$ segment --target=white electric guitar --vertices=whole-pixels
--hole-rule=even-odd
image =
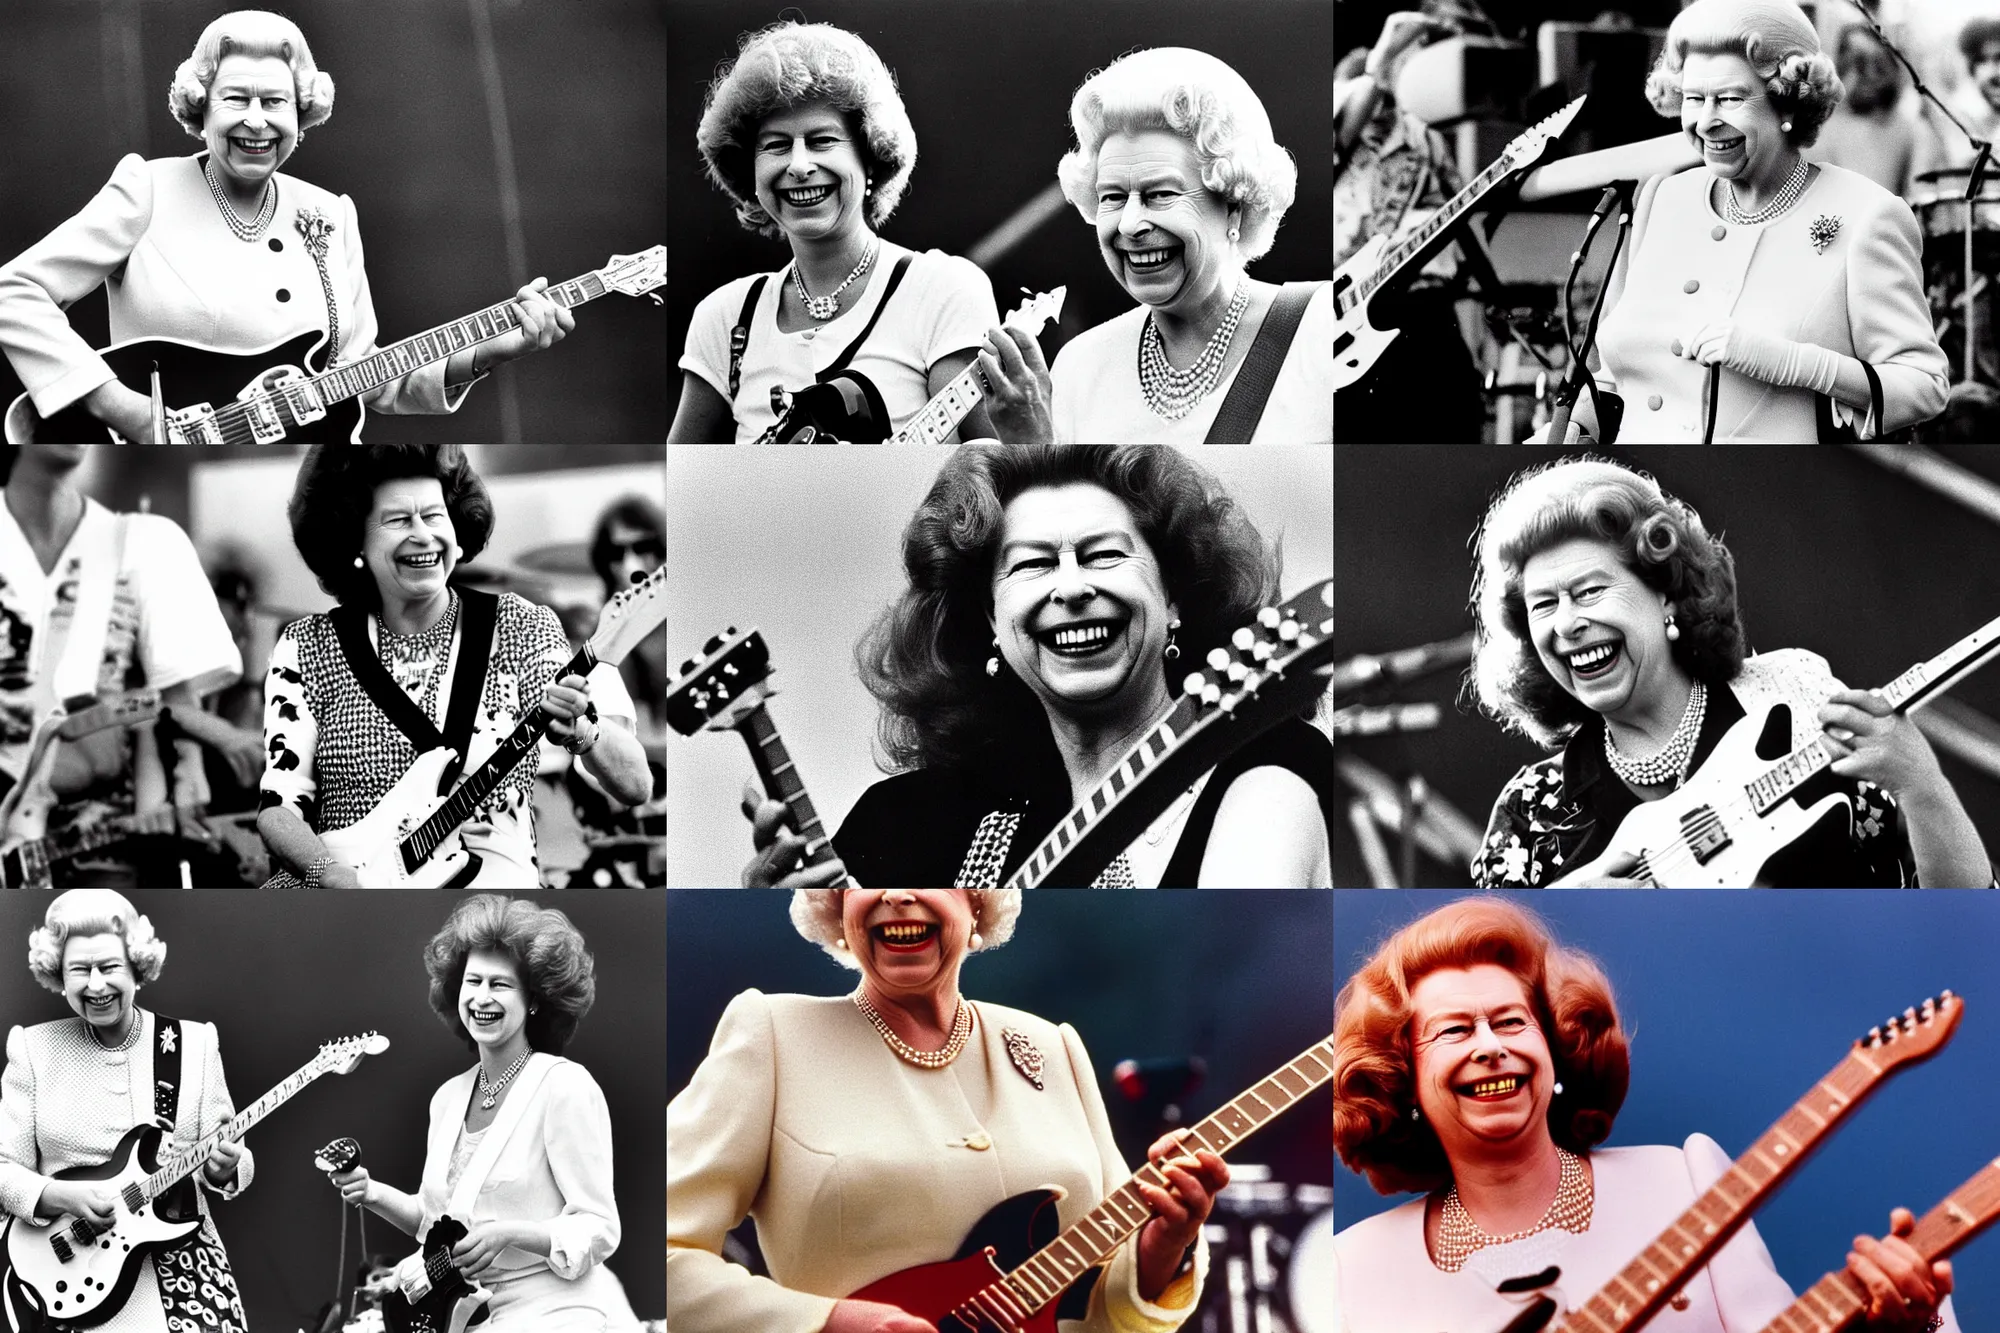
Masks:
[[[419,755],[405,774],[360,822],[320,834],[329,854],[354,870],[362,888],[477,888],[484,861],[464,846],[458,830],[518,765],[533,755],[553,718],[538,706],[453,790],[446,794],[441,788],[457,754],[442,746]],[[598,664],[616,666],[666,618],[666,570],[664,566],[644,581],[617,594],[601,613],[595,633],[551,679],[586,675]],[[292,878],[286,874],[266,887],[285,887]]]

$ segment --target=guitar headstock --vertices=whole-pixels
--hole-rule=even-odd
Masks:
[[[1198,701],[1204,711],[1235,712],[1251,705],[1303,708],[1328,687],[1315,668],[1332,660],[1333,579],[1326,579],[1306,589],[1276,607],[1265,607],[1251,624],[1235,630],[1229,647],[1212,649],[1205,664],[1210,672],[1194,671],[1183,681],[1183,693]]]
[[[665,563],[642,581],[616,593],[600,612],[598,623],[589,640],[590,649],[599,662],[615,666],[621,664],[630,651],[663,623],[666,613],[667,569]]]
[[[1586,99],[1587,95],[1577,98],[1517,136],[1503,152],[1509,160],[1511,170],[1522,170],[1539,160],[1552,142],[1562,135],[1576,116]]]
[[[758,630],[738,631],[733,627],[706,642],[699,658],[684,661],[676,678],[668,683],[666,714],[669,725],[682,735],[692,735],[708,726],[733,724],[728,720],[730,707],[764,684],[771,671],[769,651]]]
[[[321,1046],[317,1061],[322,1070],[344,1075],[356,1068],[364,1057],[379,1054],[387,1050],[390,1044],[389,1039],[374,1030],[357,1035],[328,1042]]]
[[[1051,291],[1031,296],[1007,315],[1003,321],[1005,325],[1020,329],[1031,337],[1038,337],[1044,325],[1058,319],[1067,294],[1067,286],[1059,286]]]
[[[658,245],[634,255],[614,255],[597,275],[609,289],[633,296],[649,293],[665,285],[667,278],[667,251],[665,245]]]
[[[1929,1059],[1952,1038],[1962,1016],[1963,1000],[1948,989],[1938,995],[1889,1018],[1882,1024],[1869,1030],[1856,1044],[1857,1048],[1869,1050],[1878,1062],[1886,1057],[1885,1070]]]
[[[314,1154],[313,1163],[316,1169],[330,1173],[344,1171],[358,1164],[362,1158],[361,1146],[356,1138],[345,1136],[331,1141]]]

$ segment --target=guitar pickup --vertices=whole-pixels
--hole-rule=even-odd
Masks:
[[[269,444],[282,442],[286,429],[276,410],[275,401],[260,382],[246,388],[237,398],[243,404],[256,443]]]
[[[266,381],[267,387],[281,396],[295,423],[301,425],[324,419],[327,413],[326,408],[310,379],[299,368],[287,366]]]
[[[1705,864],[1732,844],[1725,825],[1713,809],[1707,806],[1701,806],[1682,815],[1681,820],[1683,839],[1699,864]]]
[[[168,444],[219,444],[224,442],[221,432],[214,420],[215,409],[205,402],[177,410],[168,416]]]

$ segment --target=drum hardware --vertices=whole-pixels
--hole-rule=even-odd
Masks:
[[[1200,1333],[1328,1333],[1332,1315],[1301,1299],[1317,1290],[1324,1300],[1331,1284],[1302,1285],[1292,1272],[1297,1240],[1319,1214],[1331,1215],[1332,1186],[1272,1181],[1267,1165],[1247,1163],[1232,1166],[1232,1183],[1219,1193],[1203,1234],[1210,1244],[1212,1279],[1201,1303]]]

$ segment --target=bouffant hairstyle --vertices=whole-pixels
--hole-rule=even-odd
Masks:
[[[35,981],[55,994],[63,994],[62,962],[65,943],[70,938],[106,934],[117,935],[122,941],[134,978],[141,985],[150,983],[160,975],[168,947],[158,938],[150,921],[122,895],[109,889],[76,889],[57,896],[48,904],[43,925],[30,932],[28,962]]]
[[[613,503],[598,519],[591,538],[589,557],[592,569],[609,594],[624,590],[611,587],[613,552],[610,544],[611,530],[615,524],[647,532],[664,541],[665,518],[652,502],[638,495],[628,495]]]
[[[596,998],[594,960],[581,934],[562,911],[535,905],[527,899],[480,893],[461,902],[425,948],[424,960],[429,979],[429,1004],[448,1029],[476,1052],[477,1047],[458,1015],[458,995],[470,954],[480,950],[504,955],[514,963],[532,1011],[526,1019],[524,1034],[533,1050],[561,1055]]]
[[[1660,115],[1678,118],[1683,97],[1682,71],[1687,54],[1727,54],[1742,56],[1763,80],[1772,108],[1793,124],[1786,139],[1795,149],[1810,146],[1845,94],[1834,61],[1823,51],[1811,20],[1790,0],[1695,0],[1672,21],[1662,53],[1646,81],[1646,97]]]
[[[301,142],[306,129],[323,124],[330,118],[335,95],[332,77],[318,69],[302,31],[292,20],[265,10],[242,10],[219,16],[204,29],[189,57],[178,66],[169,88],[169,111],[189,135],[200,139],[210,89],[222,60],[230,54],[282,58],[293,71]]]
[[[851,949],[839,947],[843,934],[841,922],[841,890],[833,889],[794,889],[788,912],[799,935],[820,947],[840,965],[851,970],[860,970]],[[1002,889],[980,890],[958,890],[969,894],[973,913],[973,929],[983,937],[979,948],[968,948],[968,954],[989,951],[1010,941],[1022,908],[1022,891]]]
[[[773,239],[783,232],[756,198],[754,166],[757,134],[767,117],[814,103],[826,103],[844,115],[873,188],[864,206],[867,224],[877,231],[892,216],[906,188],[917,157],[916,134],[892,73],[876,52],[856,34],[828,24],[784,21],[743,37],[735,62],[723,67],[709,89],[696,140],[711,181],[732,199],[741,225]]]
[[[1198,663],[1256,614],[1278,587],[1279,558],[1217,482],[1177,449],[1152,445],[966,445],[951,453],[902,535],[907,588],[875,621],[856,648],[861,679],[882,707],[879,742],[889,764],[896,768],[957,766],[1016,773],[1055,754],[1041,702],[1010,670],[989,677],[983,665],[991,653],[992,580],[1005,507],[1025,490],[1080,484],[1096,486],[1123,502],[1158,563],[1167,597],[1179,608],[1181,662]]]
[[[438,479],[460,552],[459,564],[469,563],[484,549],[492,533],[494,519],[489,493],[458,445],[445,444],[313,445],[301,466],[287,510],[295,545],[322,588],[343,604],[371,610],[379,606],[379,592],[370,571],[353,564],[362,549],[366,521],[374,508],[376,488],[385,482],[409,478]]]
[[[1086,221],[1095,227],[1099,212],[1096,194],[1098,153],[1107,135],[1165,130],[1191,142],[1196,152],[1203,186],[1242,211],[1237,249],[1245,264],[1268,252],[1278,227],[1296,197],[1297,167],[1290,154],[1277,143],[1264,105],[1242,76],[1220,59],[1195,49],[1167,47],[1135,51],[1090,76],[1073,96],[1069,113],[1076,146],[1061,158],[1056,172],[1064,195]]]
[[[1402,928],[1343,986],[1335,1001],[1334,1140],[1342,1160],[1382,1194],[1435,1190],[1452,1180],[1449,1163],[1429,1121],[1411,1117],[1418,1104],[1411,991],[1431,972],[1487,964],[1499,965],[1519,978],[1549,1048],[1563,1093],[1551,1105],[1547,1121],[1555,1144],[1581,1154],[1607,1139],[1627,1091],[1630,1053],[1609,982],[1591,957],[1556,945],[1537,916],[1503,899],[1483,896],[1460,899]]]
[[[1719,538],[1711,536],[1692,507],[1664,492],[1652,477],[1609,460],[1587,457],[1534,467],[1515,476],[1489,506],[1475,536],[1476,566],[1471,599],[1478,643],[1469,682],[1480,706],[1504,727],[1553,750],[1594,714],[1551,676],[1534,649],[1523,592],[1523,568],[1531,557],[1573,539],[1607,542],[1618,550],[1624,565],[1646,585],[1668,598],[1680,635],[1668,644],[1674,660],[1694,678],[1718,686],[1736,678],[1745,656],[1745,643],[1732,556]]]

